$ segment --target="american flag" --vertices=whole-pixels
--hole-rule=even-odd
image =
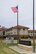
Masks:
[[[18,10],[18,6],[14,7],[11,7],[12,10],[15,14]]]

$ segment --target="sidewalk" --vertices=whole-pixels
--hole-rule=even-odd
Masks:
[[[20,53],[21,54],[36,54],[36,53],[32,53],[34,52],[24,50],[16,46],[10,46],[9,48],[14,50]]]

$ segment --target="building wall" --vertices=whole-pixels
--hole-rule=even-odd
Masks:
[[[13,30],[6,31],[6,35],[9,35],[7,34],[12,35],[17,35],[17,29],[11,29]],[[28,35],[28,29],[22,30],[24,29],[20,29],[18,31],[20,36],[21,35]]]
[[[32,36],[33,36],[33,33],[30,32],[29,35]]]
[[[33,31],[32,34],[30,31],[29,35],[32,36],[33,36]],[[36,33],[34,33],[34,34],[36,37]]]
[[[19,35],[23,35],[24,33],[23,29],[20,29],[19,31]]]
[[[0,36],[1,36],[5,35],[5,31],[0,31]]]
[[[24,35],[28,35],[28,29],[25,29],[24,34]]]
[[[12,29],[12,35],[17,35],[17,29]]]
[[[12,29],[7,31],[6,31],[5,35],[12,35],[17,34],[17,30],[16,29]]]
[[[23,30],[22,28],[19,32],[20,35],[28,35],[28,29]]]
[[[0,36],[4,35],[3,34],[3,31],[0,31]]]

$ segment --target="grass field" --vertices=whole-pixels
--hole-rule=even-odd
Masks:
[[[19,54],[19,53],[15,51],[8,48],[8,45],[4,44],[5,43],[0,42],[0,54]]]

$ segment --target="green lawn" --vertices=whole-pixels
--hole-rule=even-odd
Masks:
[[[19,54],[19,53],[15,51],[8,48],[8,45],[4,44],[5,43],[0,42],[0,54]]]

